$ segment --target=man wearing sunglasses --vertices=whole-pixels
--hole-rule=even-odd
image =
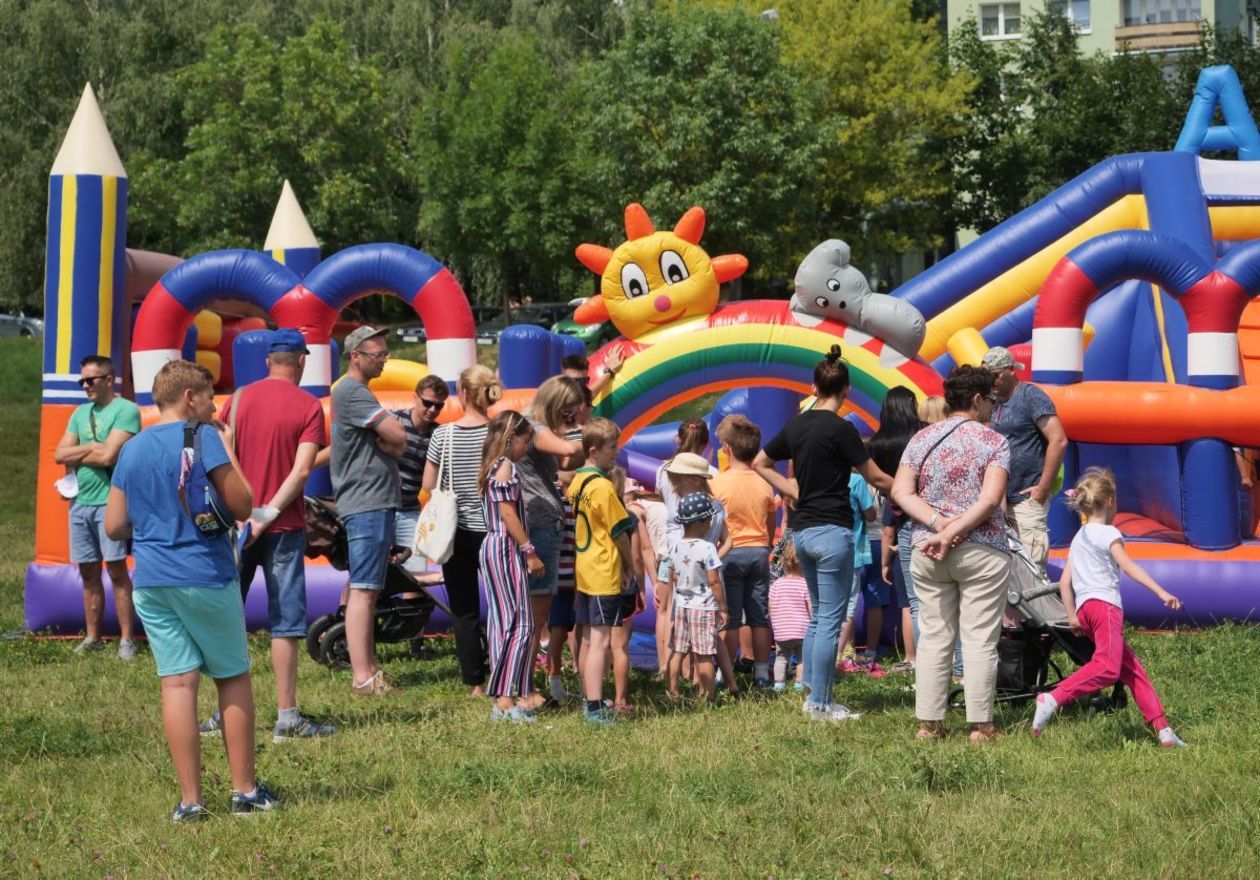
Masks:
[[[431,374],[422,378],[415,388],[413,404],[410,408],[396,410],[392,413],[406,431],[406,450],[398,461],[401,495],[395,522],[395,545],[410,548],[413,543],[420,512],[419,494],[422,484],[429,442],[450,392],[447,383],[439,377]],[[404,564],[408,571],[421,574],[427,567],[425,558],[412,556]]]
[[[120,633],[119,660],[134,660],[132,585],[126,566],[127,543],[110,539],[104,531],[104,513],[109,494],[112,471],[123,445],[141,430],[139,407],[114,393],[115,367],[108,357],[92,355],[82,359],[80,383],[89,400],[75,410],[53,456],[57,463],[74,468],[78,494],[72,498],[69,512],[70,560],[78,565],[83,585],[86,636],[74,651],[79,654],[103,649],[102,633],[104,609],[104,592],[101,570],[103,560],[112,584]]]

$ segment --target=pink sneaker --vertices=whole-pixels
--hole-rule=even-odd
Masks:
[[[871,661],[865,670],[869,676],[877,678],[885,677],[888,673],[878,662]]]
[[[844,658],[838,667],[841,672],[852,673],[862,671],[862,667],[850,658]]]

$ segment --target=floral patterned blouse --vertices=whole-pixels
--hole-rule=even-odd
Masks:
[[[975,503],[979,498],[985,471],[991,465],[1010,471],[1010,454],[1008,441],[1000,434],[976,421],[959,416],[926,427],[913,437],[906,448],[900,463],[916,473],[917,494],[939,514],[946,517],[957,516]],[[967,535],[966,540],[1008,551],[1004,513],[999,509]],[[918,546],[934,532],[925,525],[915,521],[912,532],[912,544]]]

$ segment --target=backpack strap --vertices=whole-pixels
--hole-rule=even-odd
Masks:
[[[184,512],[191,520],[192,516],[187,500],[187,485],[192,473],[192,469],[199,455],[200,447],[198,429],[201,423],[197,421],[185,421],[183,429],[183,436],[177,494]]]

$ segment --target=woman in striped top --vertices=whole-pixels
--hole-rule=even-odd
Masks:
[[[443,575],[453,619],[453,629],[463,682],[471,687],[473,696],[481,696],[486,679],[486,663],[480,635],[480,595],[478,581],[478,562],[481,545],[486,535],[486,522],[478,483],[482,468],[482,452],[487,434],[488,410],[502,396],[502,387],[493,372],[481,365],[474,365],[461,372],[457,385],[458,397],[465,413],[458,421],[441,426],[435,430],[427,452],[423,487],[428,493],[436,489],[439,467],[443,473],[443,484],[456,493],[458,517],[452,556],[443,566]]]
[[[487,584],[488,630],[490,673],[487,691],[494,700],[492,719],[532,723],[532,684],[534,620],[529,592],[529,578],[541,576],[546,568],[525,531],[521,483],[516,465],[526,455],[535,431],[521,414],[510,411],[499,414],[488,426],[479,485],[482,492],[487,533],[479,551],[480,563]]]

